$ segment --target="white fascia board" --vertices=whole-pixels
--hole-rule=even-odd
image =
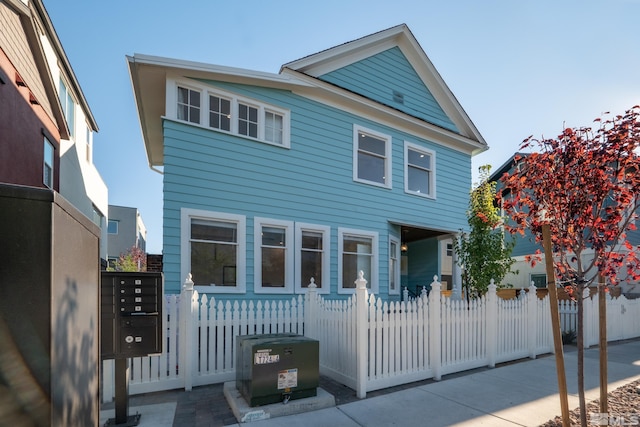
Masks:
[[[230,79],[234,80],[249,81],[255,84],[260,81],[265,82],[259,86],[281,87],[281,86],[306,86],[307,84],[301,81],[294,76],[277,74],[232,67],[161,57],[138,54],[134,54],[134,56],[128,61],[132,62],[154,66],[162,67],[176,71],[180,70],[183,73],[189,73],[190,76],[206,78],[210,78],[226,80]]]

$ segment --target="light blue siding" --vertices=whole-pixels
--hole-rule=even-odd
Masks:
[[[164,119],[164,269],[167,292],[177,292],[184,280],[180,275],[180,211],[181,207],[246,215],[247,222],[247,297],[270,297],[253,293],[253,220],[256,216],[331,226],[331,290],[334,295],[337,291],[338,226],[378,232],[379,238],[379,293],[388,293],[388,235],[393,228],[388,221],[402,222],[440,230],[456,231],[467,226],[465,213],[471,182],[471,160],[470,156],[339,110],[281,90],[207,82],[213,86],[291,110],[291,148],[287,149],[208,129]],[[353,181],[353,129],[354,123],[392,136],[392,189],[382,188]],[[436,200],[404,193],[404,140],[421,145],[436,152]]]
[[[431,93],[398,47],[395,47],[319,77],[323,80],[409,114],[441,127],[457,132],[457,128],[444,112]],[[402,95],[403,103],[394,98],[394,92]]]

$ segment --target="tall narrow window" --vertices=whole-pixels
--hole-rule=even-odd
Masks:
[[[69,129],[70,135],[73,138],[75,134],[75,104],[73,98],[66,85],[64,81],[60,77],[59,84],[59,97],[63,111]]]
[[[50,188],[53,188],[54,182],[54,148],[50,141],[44,136],[44,150],[43,173],[43,184]]]
[[[293,289],[293,275],[294,271],[293,254],[293,222],[255,217],[254,222],[254,266],[255,282],[254,291],[258,293],[291,293]]]
[[[191,271],[195,285],[216,286],[235,286],[237,282],[237,255],[238,236],[236,223],[191,218]]]
[[[354,180],[387,187],[391,187],[390,170],[390,137],[371,131],[355,127],[354,130]]]
[[[435,153],[432,151],[409,143],[405,143],[405,191],[413,194],[430,197],[435,197],[434,159]]]
[[[400,268],[399,259],[399,241],[391,239],[389,246],[389,294],[399,294],[399,283],[400,275],[399,266]]]
[[[182,87],[178,87],[177,116],[178,119],[198,124],[200,123],[200,111],[201,107],[200,92],[190,89]]]
[[[88,163],[92,163],[92,133],[90,128],[87,124],[86,135],[86,159]]]
[[[231,131],[231,100],[217,96],[210,95],[209,100],[210,100],[209,105],[210,112],[209,117],[209,127],[226,131]]]
[[[258,108],[250,106],[246,104],[238,103],[238,132],[239,134],[256,138],[258,137]]]
[[[296,291],[300,293],[305,293],[312,279],[319,293],[329,293],[330,257],[330,227],[321,225],[300,223],[296,223],[295,235],[295,245],[297,253],[296,262]]]

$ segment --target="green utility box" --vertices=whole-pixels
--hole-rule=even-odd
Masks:
[[[238,336],[236,343],[236,386],[249,405],[256,406],[315,396],[319,385],[319,341],[295,334],[271,334],[269,335],[258,335]]]

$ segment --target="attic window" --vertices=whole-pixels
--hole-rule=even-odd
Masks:
[[[393,93],[393,101],[400,104],[404,104],[404,95],[401,93],[397,91],[393,90],[392,95]]]

